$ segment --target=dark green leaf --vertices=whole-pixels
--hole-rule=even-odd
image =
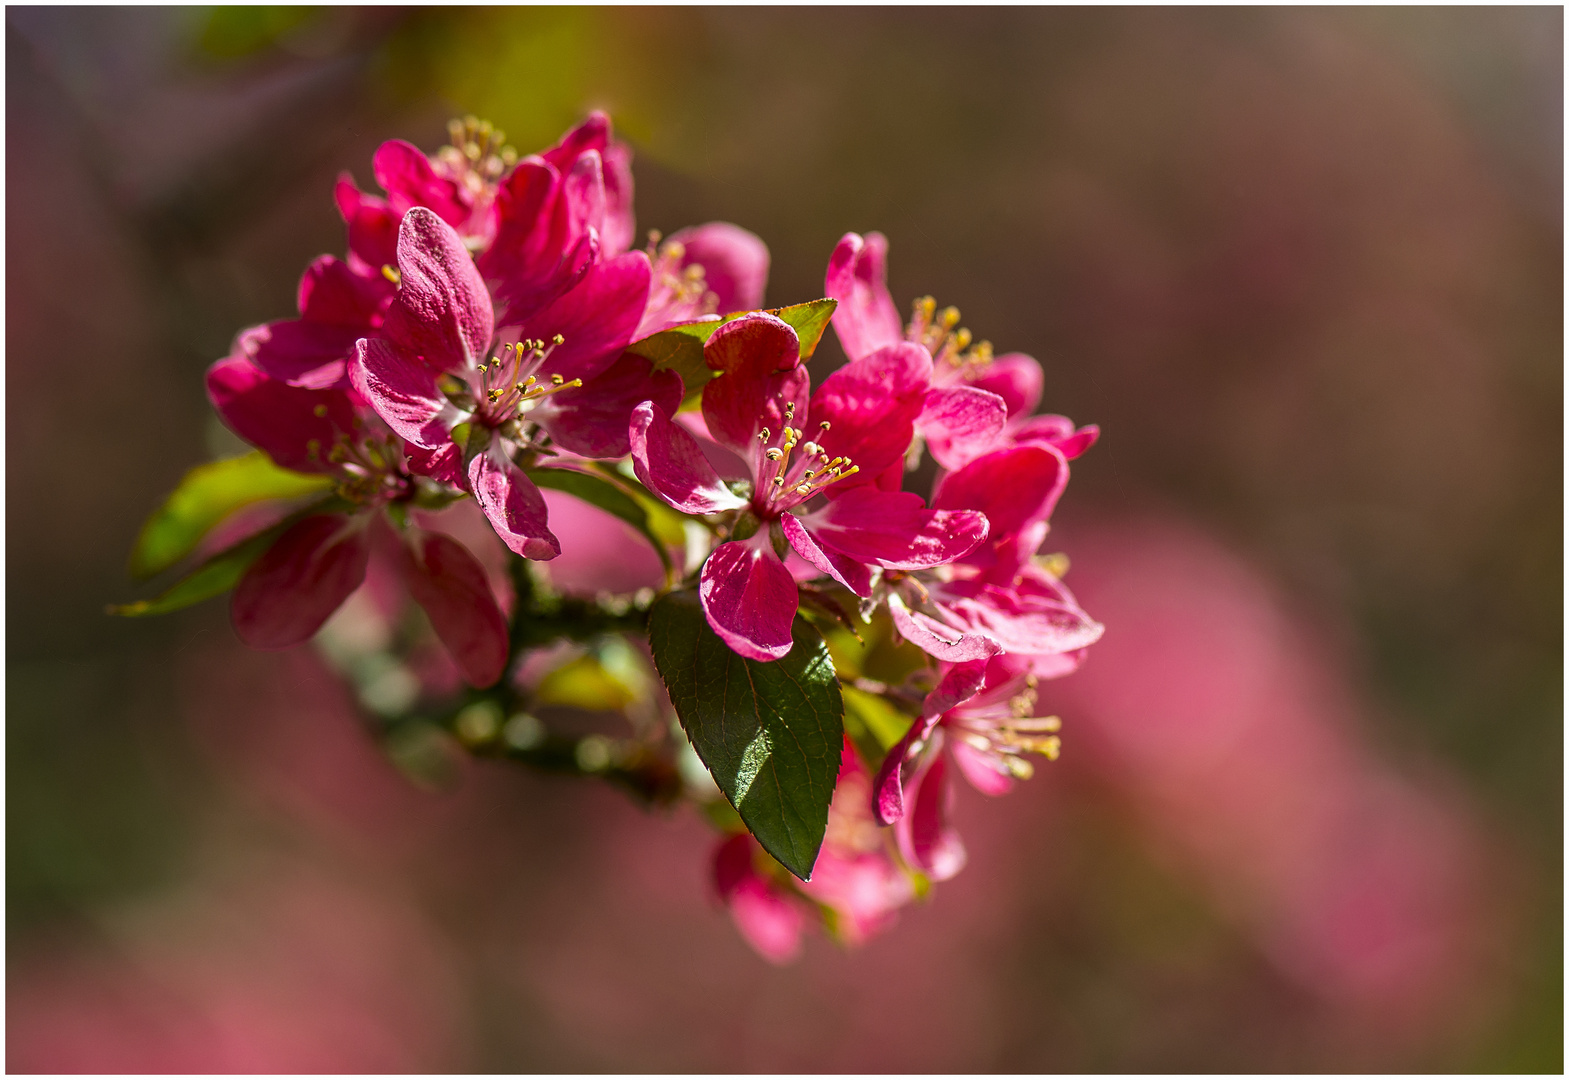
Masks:
[[[129,573],[140,581],[159,573],[186,557],[209,531],[237,509],[262,500],[294,498],[325,490],[331,483],[327,477],[302,474],[280,468],[259,451],[192,468],[162,506],[145,522],[129,561]]]
[[[801,617],[794,621],[792,651],[782,660],[765,663],[744,659],[731,650],[708,626],[695,591],[680,591],[661,597],[650,611],[649,636],[655,662],[688,737],[724,793],[763,848],[800,879],[808,881],[826,830],[828,809],[840,767],[843,739],[843,705],[836,674],[821,636]]]
[[[639,531],[652,544],[668,573],[672,568],[668,551],[652,530],[646,510],[635,499],[610,480],[591,474],[574,470],[557,468],[536,468],[528,470],[528,474],[538,486],[560,491],[578,498],[623,520]]]
[[[108,609],[109,614],[134,617],[162,614],[181,609],[232,589],[248,567],[268,549],[285,526],[279,525],[222,552],[203,563],[190,574],[153,599],[137,601],[122,605],[111,605]]]

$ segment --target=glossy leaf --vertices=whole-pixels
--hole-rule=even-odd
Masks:
[[[264,500],[294,498],[326,490],[332,484],[327,476],[301,474],[280,468],[260,451],[209,463],[190,470],[167,500],[144,524],[130,558],[129,573],[139,581],[164,571],[189,555],[208,532],[239,508]]]
[[[639,502],[614,482],[596,475],[569,469],[553,468],[536,468],[528,470],[528,474],[537,486],[566,493],[609,513],[628,523],[645,537],[654,548],[667,572],[671,571],[672,565],[667,548],[652,530],[647,512]]]
[[[793,624],[793,648],[783,659],[767,663],[744,659],[728,648],[708,625],[695,592],[683,591],[664,595],[650,610],[649,636],[655,662],[688,737],[720,788],[764,849],[800,879],[808,881],[825,833],[828,810],[839,771],[843,742],[843,704],[835,671],[822,638],[803,618]]]

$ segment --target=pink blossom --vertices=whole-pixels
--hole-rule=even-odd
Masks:
[[[484,687],[500,678],[508,657],[508,628],[480,565],[464,546],[442,534],[409,527],[394,540],[382,510],[391,504],[409,502],[415,491],[397,440],[377,424],[366,424],[346,391],[291,386],[262,373],[241,355],[215,363],[206,376],[209,397],[227,425],[286,469],[332,476],[343,511],[313,513],[290,525],[241,577],[231,598],[231,618],[238,636],[255,649],[284,649],[307,641],[364,580],[373,544],[385,545],[412,596],[426,610],[437,633],[469,681]]]
[[[515,455],[556,444],[583,456],[612,457],[627,453],[626,418],[634,403],[653,399],[674,408],[681,398],[680,378],[670,373],[654,373],[645,359],[623,352],[642,313],[650,279],[645,255],[631,252],[592,266],[579,283],[516,328],[502,328],[509,339],[492,352],[496,318],[486,285],[457,233],[434,213],[418,206],[407,212],[400,227],[397,256],[400,286],[379,338],[361,339],[350,373],[353,384],[391,429],[412,446],[411,463],[417,471],[470,490],[506,546],[523,557],[548,560],[560,552],[539,491],[515,460]]]
[[[832,374],[809,400],[810,380],[799,360],[799,343],[791,326],[761,311],[720,326],[705,346],[705,361],[720,374],[703,390],[702,413],[710,436],[740,457],[750,475],[738,491],[723,483],[694,438],[657,402],[645,401],[633,412],[630,436],[635,472],[649,489],[677,509],[694,515],[744,511],[726,542],[719,545],[704,564],[698,589],[709,624],[739,654],[757,660],[775,660],[789,652],[798,589],[782,558],[788,550],[862,597],[870,595],[873,568],[911,570],[942,565],[972,550],[986,535],[986,517],[973,511],[931,511],[917,495],[879,490],[855,477],[878,475],[900,462],[925,393],[931,359],[923,350],[905,344],[883,349]],[[799,517],[791,511],[827,494],[827,501]]]
[[[647,308],[636,335],[640,338],[671,326],[708,316],[756,309],[762,306],[770,262],[767,246],[755,234],[727,222],[715,222],[679,231],[660,243],[650,241],[648,253],[653,269],[652,285]]]

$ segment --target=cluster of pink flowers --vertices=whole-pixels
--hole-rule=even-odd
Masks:
[[[501,681],[517,659],[505,610],[476,554],[411,513],[471,497],[505,548],[525,560],[550,561],[563,551],[531,469],[631,460],[624,489],[656,498],[697,525],[709,548],[686,553],[707,624],[738,656],[764,663],[787,656],[802,594],[843,596],[864,629],[875,615],[929,658],[902,688],[858,680],[860,688],[904,703],[910,727],[877,761],[848,738],[825,839],[810,881],[793,880],[744,832],[723,841],[715,856],[715,884],[750,942],[774,959],[794,954],[807,923],[820,916],[841,939],[855,942],[883,927],[901,905],[962,867],[965,849],[949,823],[948,759],[978,790],[997,795],[1031,772],[1029,754],[1056,757],[1058,720],[1037,709],[1037,682],[1074,671],[1102,630],[1059,581],[1063,561],[1037,555],[1074,460],[1099,434],[1059,416],[1034,416],[1044,383],[1040,365],[1024,354],[995,355],[927,297],[904,323],[885,286],[886,239],[848,233],[829,257],[824,292],[837,303],[831,323],[850,362],[812,385],[796,329],[778,313],[761,311],[769,254],[760,239],[733,225],[710,222],[634,251],[630,155],[597,113],[544,153],[519,158],[487,124],[455,123],[451,145],[432,158],[404,141],[386,142],[374,156],[378,197],[341,178],[335,196],[347,228],[347,257],[321,256],[300,279],[298,317],[247,329],[207,375],[208,394],[226,425],[285,469],[328,477],[336,499],[288,526],[240,578],[230,602],[234,628],[248,645],[274,650],[306,642],[362,583],[373,547],[388,557],[465,679],[480,689]],[[663,330],[695,326],[709,331],[701,351],[710,373],[696,410],[680,375],[629,347]],[[927,498],[905,488],[924,451],[939,468]]]

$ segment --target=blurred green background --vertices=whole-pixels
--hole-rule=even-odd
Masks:
[[[1563,26],[1561,9],[7,9],[7,1067],[30,1070],[1251,1070],[1428,1069],[1562,1071]],[[142,518],[188,467],[227,445],[202,396],[201,373],[243,326],[288,314],[306,261],[344,246],[330,184],[346,168],[367,188],[374,147],[397,136],[434,151],[450,114],[487,116],[524,152],[543,147],[596,106],[634,147],[639,229],[731,220],[762,235],[773,253],[770,305],[817,297],[832,244],[848,229],[887,233],[896,303],[930,292],[1001,349],[1029,351],[1046,366],[1046,408],[1104,428],[1057,515],[1063,538],[1136,509],[1190,521],[1256,567],[1336,654],[1364,707],[1367,753],[1450,784],[1504,866],[1496,955],[1460,1010],[1396,1035],[1347,1018],[1274,968],[1217,903],[1150,844],[1113,783],[1050,769],[1009,800],[981,805],[967,873],[863,952],[842,954],[821,942],[796,969],[772,970],[750,955],[703,893],[707,836],[695,821],[648,818],[609,791],[486,768],[441,797],[408,790],[359,739],[329,678],[307,658],[245,653],[216,603],[152,623],[109,620],[102,605],[129,596],[123,561]]]

